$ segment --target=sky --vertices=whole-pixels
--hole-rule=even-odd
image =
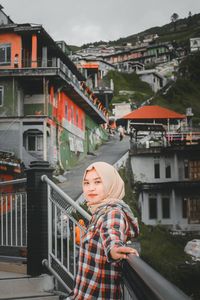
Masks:
[[[68,45],[73,45],[80,46],[87,43],[91,43],[97,41],[111,41],[134,34],[138,33],[155,26],[162,26],[170,22],[170,18],[173,13],[177,13],[181,19],[187,17],[190,11],[192,15],[200,13],[200,0],[122,0],[33,0],[0,0],[0,4],[4,7],[4,12],[16,23],[28,23],[41,24],[44,28],[51,36],[56,41],[61,40],[65,41]]]

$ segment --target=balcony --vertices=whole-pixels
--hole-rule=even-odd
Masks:
[[[166,152],[182,151],[187,152],[192,150],[195,151],[195,148],[198,152],[200,149],[200,130],[194,129],[193,130],[189,129],[179,132],[167,132],[164,134],[151,134],[150,132],[146,132],[142,135],[137,134],[137,136],[131,139],[130,144],[130,155],[156,154]]]
[[[76,103],[94,119],[99,124],[107,122],[106,111],[103,107],[99,108],[91,98],[89,94],[83,88],[77,78],[68,67],[67,65],[62,62],[59,58],[52,58],[51,60],[45,61],[41,59],[34,61],[22,61],[20,65],[27,67],[12,67],[8,66],[0,67],[0,77],[14,77],[27,78],[27,77],[31,78],[42,77],[53,77],[61,81],[62,85],[62,89],[67,92],[67,93],[73,100]]]

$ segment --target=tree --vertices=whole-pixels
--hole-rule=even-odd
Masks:
[[[178,20],[179,16],[177,13],[173,13],[171,17],[171,21],[174,25],[174,31],[176,31],[176,21]]]
[[[180,16],[176,13],[173,13],[171,17],[171,22],[173,23],[177,21],[179,17]]]
[[[192,26],[192,14],[190,10],[188,14],[187,23],[188,27]]]

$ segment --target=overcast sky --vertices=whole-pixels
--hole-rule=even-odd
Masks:
[[[67,44],[80,46],[85,43],[93,42],[102,40],[105,41],[114,40],[134,34],[138,33],[151,27],[157,26],[161,26],[170,22],[170,18],[173,13],[177,13],[181,19],[188,16],[189,10],[193,14],[200,13],[200,0],[0,0],[0,4],[4,7],[4,12],[16,23],[32,23],[41,24],[54,40],[64,40]]]

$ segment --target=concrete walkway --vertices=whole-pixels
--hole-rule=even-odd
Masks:
[[[79,198],[82,193],[82,185],[81,187],[82,177],[84,172],[87,166],[94,162],[98,161],[102,161],[107,162],[113,165],[114,164],[126,153],[128,152],[130,144],[129,141],[129,136],[125,136],[123,140],[119,142],[119,137],[117,133],[116,135],[112,136],[110,136],[109,140],[104,145],[100,146],[98,150],[94,153],[96,155],[87,155],[87,157],[75,167],[67,173],[66,178],[68,179],[64,182],[57,185],[73,199],[76,200]]]

